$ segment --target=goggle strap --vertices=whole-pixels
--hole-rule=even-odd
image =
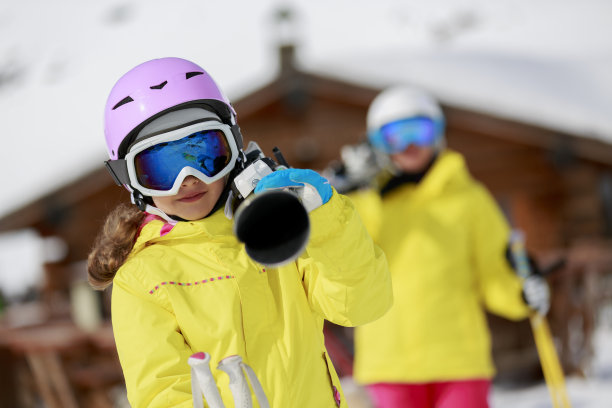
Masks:
[[[238,125],[239,124],[235,124],[230,127],[230,128],[235,141],[237,146],[238,151],[241,151],[243,148],[243,140],[240,129]]]
[[[105,161],[105,166],[108,171],[111,175],[116,184],[120,186],[127,184],[129,185],[129,177],[126,160],[122,159],[116,160],[109,160]]]
[[[136,190],[134,190],[132,194],[132,202],[142,211],[146,211],[147,209],[147,203],[144,196],[140,191]]]

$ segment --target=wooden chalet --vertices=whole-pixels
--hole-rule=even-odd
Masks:
[[[566,263],[548,277],[554,291],[553,309],[550,315],[553,330],[560,339],[565,367],[569,370],[582,369],[588,358],[589,339],[598,304],[612,297],[609,272],[612,268],[608,240],[612,231],[612,145],[580,135],[560,132],[459,107],[442,104],[447,120],[447,146],[464,154],[472,174],[489,188],[515,225],[526,231],[528,248],[544,268],[562,259]],[[234,102],[245,141],[256,140],[267,155],[278,145],[291,166],[322,169],[339,156],[341,146],[358,142],[364,137],[367,106],[380,90],[302,71],[295,65],[293,45],[280,46],[280,70],[276,79],[262,88]],[[58,299],[68,300],[71,279],[86,276],[82,264],[106,215],[117,203],[129,200],[127,192],[115,185],[100,162],[99,169],[0,218],[0,232],[32,227],[43,236],[57,236],[66,242],[69,249],[64,260],[44,266],[49,278],[41,296],[50,311],[50,317],[63,315],[67,310]],[[492,316],[496,360],[501,378],[517,379],[532,376],[538,365],[528,323],[510,323]],[[580,351],[572,349],[569,342],[569,326],[580,321],[585,336]],[[351,367],[339,365],[339,371],[349,372]],[[74,265],[81,265],[75,276]]]

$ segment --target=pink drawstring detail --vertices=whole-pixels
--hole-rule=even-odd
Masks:
[[[175,224],[168,223],[167,221],[156,215],[147,213],[140,226],[139,225],[138,236],[144,227],[144,226],[150,222],[155,220],[159,220],[163,222],[164,222],[164,224],[161,229],[160,232],[160,236],[163,236],[169,233],[173,228]]]
[[[161,286],[169,285],[184,286],[193,286],[201,284],[204,284],[208,282],[212,282],[216,280],[231,279],[235,279],[235,275],[226,275],[224,276],[214,277],[191,283],[192,282],[176,282],[174,281],[162,282],[154,287],[154,289],[150,290],[149,293],[152,294],[156,292]]]
[[[339,391],[336,386],[333,386],[333,392],[335,401],[338,407],[342,406],[341,405],[341,396]]]
[[[160,236],[163,236],[170,232],[173,229],[174,225],[167,223],[163,225],[160,232]]]

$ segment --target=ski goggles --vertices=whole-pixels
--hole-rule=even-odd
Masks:
[[[440,124],[430,118],[422,117],[416,117],[394,121],[386,124],[379,128],[368,133],[368,138],[373,147],[385,153],[390,154],[402,152],[412,144],[423,147],[428,146],[433,146],[436,142],[439,134]]]
[[[107,166],[116,180],[121,184],[126,184],[139,191],[146,196],[167,196],[177,194],[184,179],[189,175],[194,176],[208,184],[215,182],[229,173],[232,169],[238,156],[238,150],[230,126],[216,122],[202,122],[161,134],[149,137],[133,145],[123,160],[106,161]]]

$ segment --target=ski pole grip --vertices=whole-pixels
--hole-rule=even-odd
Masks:
[[[202,395],[207,403],[211,408],[225,408],[221,397],[210,368],[210,361],[211,357],[208,353],[201,352],[193,354],[187,361],[191,368],[192,384],[192,393],[194,405],[194,408],[198,408],[203,407],[202,400]]]

